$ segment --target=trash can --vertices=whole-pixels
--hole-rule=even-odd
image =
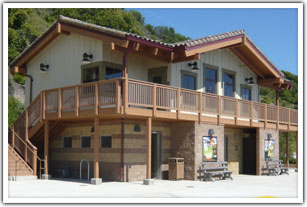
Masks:
[[[175,180],[184,179],[184,158],[170,158],[168,159],[169,163],[169,180]]]

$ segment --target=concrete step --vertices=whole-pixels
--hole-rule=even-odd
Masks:
[[[29,175],[31,176],[15,176],[17,177],[13,176],[9,176],[8,179],[10,181],[14,181],[29,180],[36,180],[37,178],[37,176]]]

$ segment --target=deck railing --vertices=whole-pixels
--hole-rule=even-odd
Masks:
[[[69,113],[70,118],[78,117],[86,112],[89,117],[93,115],[99,115],[102,110],[109,110],[107,114],[118,113],[126,113],[128,108],[135,109],[143,109],[148,111],[153,110],[152,116],[159,110],[159,114],[166,113],[177,113],[177,116],[162,116],[165,118],[179,119],[181,114],[185,114],[198,115],[200,122],[203,116],[216,117],[218,120],[223,119],[236,120],[232,124],[237,124],[241,120],[250,121],[251,125],[255,121],[266,123],[277,123],[277,129],[279,124],[288,125],[288,130],[290,125],[297,126],[298,122],[298,114],[297,110],[238,99],[190,90],[142,81],[122,78],[106,80],[78,85],[42,91],[27,108],[14,124],[14,131],[24,140],[29,139],[29,130],[34,129],[37,123],[41,123],[46,117],[56,119],[61,118]]]

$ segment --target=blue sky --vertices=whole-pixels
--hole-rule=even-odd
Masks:
[[[287,70],[297,75],[297,24],[297,9],[276,9],[207,9],[203,8],[197,9],[143,9],[132,9],[139,11],[145,18],[145,23],[154,25],[155,26],[169,26],[174,28],[177,33],[180,33],[193,39],[215,34],[232,31],[240,29],[244,29],[246,33],[252,40],[277,67],[279,70]]]

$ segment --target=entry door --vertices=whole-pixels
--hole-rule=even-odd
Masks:
[[[249,138],[243,138],[243,174],[257,175],[256,174],[256,139],[255,137],[251,137]]]
[[[152,178],[162,179],[161,165],[162,163],[162,146],[161,133],[157,132],[152,132],[152,137],[151,158],[151,168]]]
[[[151,82],[161,84],[165,84],[166,86],[167,82],[167,67],[162,67],[158,68],[153,68],[148,70],[148,81]]]

